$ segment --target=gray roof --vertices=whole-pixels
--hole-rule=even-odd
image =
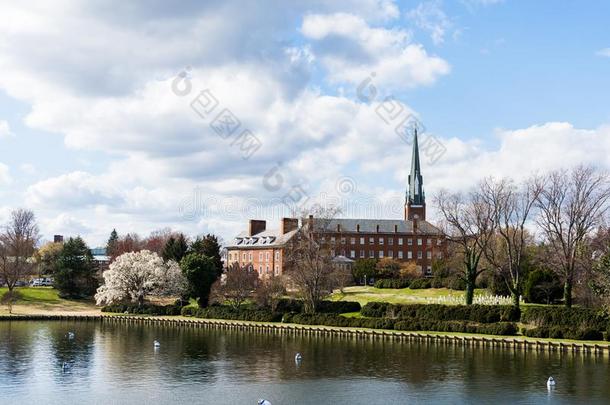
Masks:
[[[282,235],[280,229],[273,229],[269,230],[266,230],[252,236],[248,236],[248,232],[244,231],[234,238],[227,246],[227,248],[258,248],[277,247],[282,246],[291,239],[293,235],[297,233],[296,229],[283,234]]]
[[[325,232],[337,232],[338,226],[339,225],[340,232],[378,233],[413,233],[413,220],[387,219],[344,219],[316,220],[314,217],[314,223],[318,231]],[[438,228],[424,220],[417,220],[418,233],[427,234],[443,234]]]

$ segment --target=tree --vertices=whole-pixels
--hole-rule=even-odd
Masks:
[[[175,236],[172,235],[168,238],[163,249],[162,256],[165,261],[173,260],[179,263],[186,254],[188,250],[188,244],[185,235],[181,233]]]
[[[320,208],[315,210],[313,214],[302,219],[307,225],[299,229],[286,245],[286,275],[295,288],[298,295],[303,300],[305,313],[315,313],[319,303],[325,296],[331,293],[336,284],[337,279],[334,275],[335,270],[329,248],[318,243],[315,235],[327,231],[334,215],[335,211]]]
[[[482,259],[495,230],[493,206],[487,203],[481,194],[473,190],[466,195],[459,193],[450,193],[443,190],[435,198],[435,203],[443,217],[443,228],[447,239],[454,247],[462,262],[463,267],[459,277],[465,282],[466,288],[465,301],[467,305],[472,305],[477,279],[486,269],[481,266]]]
[[[219,275],[222,273],[223,265],[221,254],[221,248],[218,237],[212,234],[208,234],[203,237],[197,237],[195,241],[191,244],[189,252],[193,252],[205,256],[212,258],[214,260],[215,266]]]
[[[524,285],[524,298],[526,302],[531,303],[552,304],[554,301],[562,296],[562,290],[561,283],[554,272],[547,270],[537,269],[530,272],[528,275]]]
[[[250,270],[249,266],[240,266],[236,263],[227,269],[223,278],[217,280],[212,286],[211,294],[217,302],[228,302],[234,309],[239,310],[241,306],[252,294],[256,287],[258,279],[258,274],[255,270]]]
[[[527,254],[527,247],[531,240],[531,236],[526,228],[527,223],[531,216],[534,205],[543,189],[538,179],[534,178],[521,184],[517,185],[508,179],[497,180],[487,179],[480,184],[480,194],[483,203],[491,207],[496,231],[493,237],[488,243],[484,253],[486,258],[490,264],[504,279],[511,293],[514,308],[519,308],[519,302],[522,292]]]
[[[359,259],[355,261],[352,271],[354,279],[359,281],[364,279],[365,285],[367,279],[373,278],[377,277],[377,267],[376,269],[377,260],[372,258],[366,259]]]
[[[180,295],[186,284],[184,277],[177,263],[172,261],[165,263],[156,253],[145,250],[125,253],[118,257],[103,274],[104,282],[95,295],[97,305],[110,304],[128,299],[142,306],[146,297],[150,295]]]
[[[189,286],[189,296],[196,299],[200,307],[207,307],[209,300],[211,287],[214,282],[219,276],[214,259],[197,253],[189,253],[180,261],[180,266]]]
[[[95,292],[98,285],[98,282],[92,256],[89,248],[81,237],[71,238],[65,242],[57,260],[57,265],[54,274],[54,282],[55,288],[59,290],[59,295],[63,297],[78,298],[91,297]]]
[[[117,245],[119,241],[119,237],[117,232],[116,229],[113,229],[107,242],[106,249],[106,254],[110,257],[116,257],[115,253],[117,249]]]
[[[113,261],[119,256],[125,253],[132,252],[137,252],[143,249],[143,243],[140,237],[137,233],[129,233],[123,237],[119,237],[119,238],[111,252],[107,254],[111,257],[111,261]]]
[[[39,231],[33,211],[18,209],[11,212],[9,222],[5,225],[4,230],[0,235],[0,275],[11,293],[17,284],[33,272],[33,256],[35,252],[35,248],[39,238]]]
[[[399,278],[400,274],[400,270],[401,266],[399,262],[391,258],[381,258],[376,264],[376,269],[377,277],[382,278],[390,279],[394,279]]]
[[[570,171],[564,170],[552,172],[544,179],[542,191],[536,202],[537,207],[540,213],[537,222],[556,261],[555,269],[564,283],[564,305],[570,308],[572,304],[572,290],[579,265],[579,260],[584,258],[583,253],[587,251],[585,244],[587,238],[600,224],[608,208],[608,202],[610,198],[610,185],[608,174],[604,172],[599,172],[592,167],[578,166]]]
[[[261,307],[269,307],[274,312],[276,311],[279,301],[286,293],[283,281],[280,276],[272,276],[268,278],[258,281],[254,296],[256,303]]]
[[[40,276],[54,273],[57,266],[57,262],[61,253],[63,249],[63,243],[48,242],[37,250],[37,251],[34,255],[35,260],[38,266],[38,272]]]

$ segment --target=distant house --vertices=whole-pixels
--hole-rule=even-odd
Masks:
[[[107,254],[105,247],[98,247],[90,249],[91,254],[93,257],[93,262],[96,267],[97,271],[102,272],[108,269],[110,262],[110,258]]]

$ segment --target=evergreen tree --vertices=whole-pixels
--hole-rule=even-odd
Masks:
[[[65,243],[57,261],[57,267],[54,274],[54,285],[59,291],[60,296],[72,298],[81,298],[93,296],[98,286],[98,281],[93,263],[93,259],[90,250],[81,237],[71,238]]]
[[[205,237],[199,237],[192,243],[190,248],[190,252],[196,253],[213,259],[214,264],[218,275],[222,273],[223,266],[223,262],[221,258],[221,247],[219,242],[217,236],[208,233]]]
[[[205,307],[208,305],[211,287],[214,282],[219,276],[217,271],[215,262],[212,258],[196,253],[190,253],[181,260],[180,264],[183,274],[188,281],[189,289],[189,296],[196,299],[200,307]]]
[[[182,259],[188,252],[188,243],[184,234],[181,233],[176,236],[170,236],[167,241],[164,247],[162,254],[164,261],[175,260],[178,264]]]
[[[116,229],[113,229],[108,240],[106,247],[106,254],[109,256],[114,257],[115,255],[119,239],[118,233],[117,233]]]

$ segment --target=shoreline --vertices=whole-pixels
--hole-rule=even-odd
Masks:
[[[325,325],[305,325],[297,324],[197,318],[178,316],[156,316],[116,314],[17,314],[13,315],[0,315],[0,321],[107,321],[127,323],[162,324],[184,327],[198,327],[273,333],[296,334],[315,336],[333,336],[349,338],[377,340],[392,340],[400,342],[421,342],[469,347],[481,347],[542,352],[578,353],[586,354],[610,355],[610,342],[602,341],[577,341],[562,339],[552,339],[534,338],[523,336],[506,336],[426,331],[404,331],[377,329],[323,326]]]

